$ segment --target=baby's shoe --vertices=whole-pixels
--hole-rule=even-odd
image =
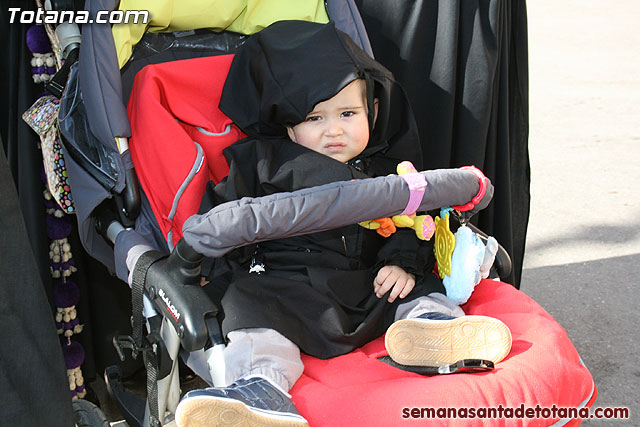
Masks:
[[[255,376],[239,380],[226,387],[215,387],[191,391],[185,394],[178,406],[176,413],[176,422],[178,426],[194,426],[198,427],[235,425],[295,427],[308,426],[307,421],[298,413],[289,395],[263,377]]]
[[[495,364],[501,361],[508,355],[511,348],[512,340],[509,328],[500,320],[490,317],[474,315],[463,316],[458,318],[440,313],[426,313],[416,318],[395,321],[389,328],[385,337],[385,346],[391,358],[398,364],[412,366],[428,366],[437,367],[451,364],[466,359],[479,359],[491,361]]]

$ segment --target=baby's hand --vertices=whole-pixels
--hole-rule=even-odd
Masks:
[[[384,295],[391,289],[391,292],[387,300],[391,304],[397,297],[404,298],[411,292],[415,285],[415,275],[406,272],[400,267],[392,265],[388,265],[380,269],[373,283],[375,295],[380,298]]]

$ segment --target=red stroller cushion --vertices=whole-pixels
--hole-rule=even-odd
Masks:
[[[234,55],[216,56],[183,60],[145,66],[136,76],[127,110],[130,120],[132,132],[130,147],[133,162],[143,188],[165,239],[171,231],[174,244],[182,235],[182,226],[185,220],[198,211],[208,180],[218,182],[228,174],[229,167],[222,153],[223,149],[245,136],[218,107],[223,87]]]
[[[476,288],[470,300],[463,308],[467,314],[486,315],[500,319],[511,329],[513,344],[510,354],[491,371],[482,373],[442,375],[427,377],[394,368],[376,359],[387,354],[382,337],[349,354],[328,360],[322,360],[303,355],[305,370],[291,392],[296,407],[312,426],[375,426],[402,425],[406,422],[434,425],[480,426],[487,422],[479,408],[498,408],[501,404],[505,418],[491,419],[491,425],[526,426],[551,425],[568,415],[558,410],[553,418],[553,404],[557,408],[578,408],[591,407],[597,394],[593,379],[564,330],[543,308],[522,292],[505,283],[483,280]],[[473,408],[478,417],[461,418],[465,411],[459,411],[458,418],[427,418],[429,413],[421,408]],[[529,408],[530,414],[539,418],[518,415]]]

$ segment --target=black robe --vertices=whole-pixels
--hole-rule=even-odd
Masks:
[[[277,330],[298,345],[304,352],[320,358],[332,357],[349,352],[382,334],[391,323],[398,304],[434,292],[444,292],[441,282],[432,272],[434,264],[432,244],[418,239],[413,230],[401,229],[387,239],[356,224],[324,232],[264,242],[239,249],[217,261],[211,281],[217,286],[228,285],[221,303],[225,316],[222,325],[224,333],[243,328],[265,327]],[[203,207],[207,209],[215,204],[248,196],[253,197],[305,188],[330,182],[364,178],[368,176],[353,166],[345,164],[284,139],[261,140],[248,138],[228,148],[225,153],[232,167],[229,176],[216,186],[210,184]],[[397,265],[416,276],[416,286],[409,296],[390,304],[383,298],[378,300],[373,291],[373,280],[379,269],[386,265]],[[259,274],[248,272],[255,265],[263,266],[265,271]]]
[[[416,160],[420,168],[420,152],[415,125],[406,97],[389,72],[359,49],[347,36],[328,25],[289,21],[275,24],[249,39],[236,53],[219,107],[250,136],[226,149],[225,155],[230,165],[230,175],[216,186],[210,183],[203,205],[203,210],[227,201],[302,189],[331,182],[365,178],[395,172],[395,167],[401,160]],[[264,242],[234,251],[216,264],[214,283],[227,282],[228,288],[222,299],[224,333],[243,328],[265,327],[277,330],[298,345],[304,352],[320,358],[328,358],[347,353],[382,334],[391,323],[398,304],[435,291],[444,292],[441,282],[432,272],[434,263],[431,244],[418,240],[412,230],[402,229],[387,239],[357,224],[324,232]],[[368,105],[372,106],[373,96],[379,99],[379,114],[367,148],[357,157],[346,164],[291,142],[286,136],[285,125],[294,125],[302,121],[317,103],[330,98],[356,78],[363,78],[367,83]],[[416,276],[416,287],[408,297],[390,304],[373,293],[373,279],[383,265],[397,265]],[[265,271],[260,274],[248,272],[255,265],[263,266]]]
[[[530,169],[528,149],[529,118],[528,93],[527,21],[526,0],[485,0],[479,1],[455,0],[405,1],[355,0],[367,30],[376,59],[389,68],[407,91],[418,124],[425,169],[450,168],[473,164],[482,170],[496,187],[492,203],[475,217],[473,222],[485,232],[495,237],[511,256],[513,264],[512,275],[500,279],[519,288],[522,269],[530,205]]]

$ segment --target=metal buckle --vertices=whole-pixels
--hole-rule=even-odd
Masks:
[[[148,345],[142,346],[141,347],[136,344],[134,340],[131,336],[123,335],[118,336],[114,336],[112,341],[118,355],[121,361],[125,361],[124,349],[130,349],[132,353],[132,357],[136,360],[138,353],[144,353],[149,351],[153,351],[153,347]]]
[[[466,373],[482,372],[487,371],[494,369],[494,363],[491,361],[479,359],[464,359],[449,365],[445,365],[438,368],[438,374]]]

